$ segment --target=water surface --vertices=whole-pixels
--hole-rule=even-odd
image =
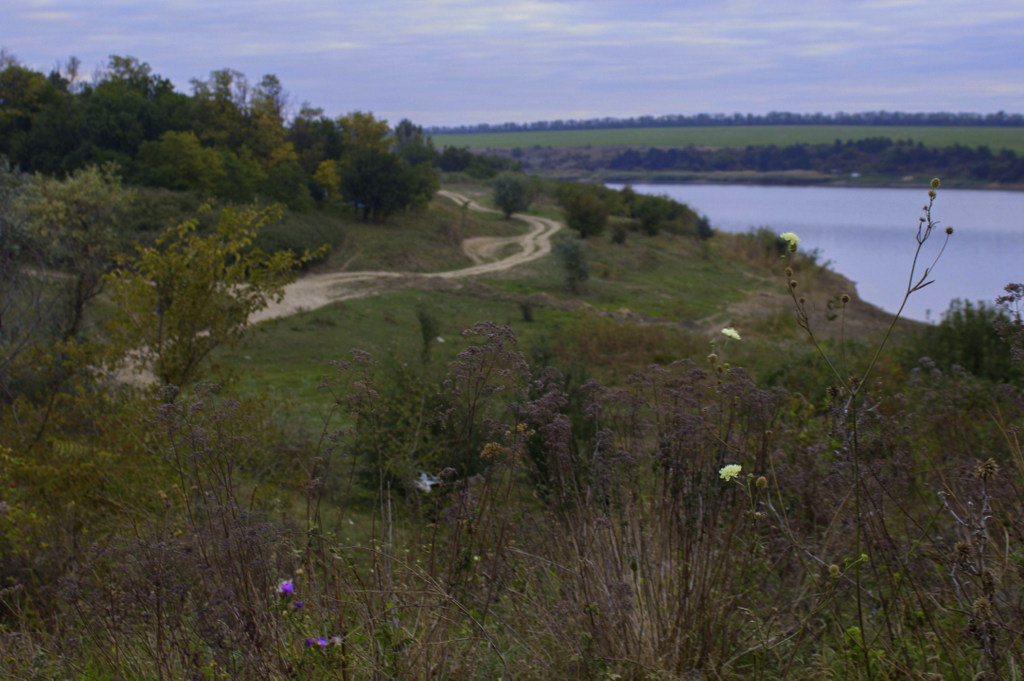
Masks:
[[[862,298],[894,313],[906,292],[919,218],[927,201],[927,187],[916,189],[726,185],[704,185],[632,184],[637,193],[665,194],[708,216],[715,229],[740,233],[753,227],[766,226],[777,232],[793,231],[801,237],[803,250],[819,249],[822,259],[831,262],[832,268],[854,281]],[[932,264],[948,226],[954,227],[954,235],[933,271],[934,283],[911,296],[903,315],[917,320],[937,320],[955,298],[992,303],[1007,283],[1024,281],[1024,193],[1001,191],[939,190],[932,214],[939,225],[918,261],[925,266]]]

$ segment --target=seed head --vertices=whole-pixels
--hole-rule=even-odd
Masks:
[[[952,235],[954,230],[953,231],[953,227],[949,226],[945,228],[945,231],[946,235]]]
[[[929,190],[928,195],[930,199],[934,199],[936,197],[936,193],[935,190]]]
[[[756,487],[760,490],[764,490],[768,488],[768,479],[764,476],[759,476],[755,482]]]
[[[798,302],[800,305],[804,305],[806,302],[806,298],[805,296],[801,296],[798,298]]]
[[[790,267],[786,267],[785,270],[785,274],[787,278],[792,278],[792,277],[794,273],[793,269]]]
[[[933,190],[939,188],[940,184],[940,179],[936,177],[932,179],[930,185]]]
[[[969,562],[971,558],[971,550],[967,542],[956,542],[954,549],[954,560],[958,563],[965,564]]]
[[[848,304],[851,300],[849,295],[847,294],[842,294],[840,298],[840,302],[844,305]]]
[[[798,284],[796,280],[792,279],[789,281],[789,285],[791,289],[795,289],[796,288]]]
[[[715,364],[719,361],[719,356],[715,353],[710,353],[707,357],[707,361],[711,364]]]
[[[836,564],[831,564],[829,567],[829,573],[832,578],[837,578],[840,574],[840,567]]]
[[[992,613],[992,608],[991,603],[988,598],[980,597],[972,603],[972,614],[977,618],[983,620],[988,620]]]
[[[975,472],[976,477],[986,482],[995,478],[999,471],[999,466],[991,457],[984,462],[977,465],[974,472]]]

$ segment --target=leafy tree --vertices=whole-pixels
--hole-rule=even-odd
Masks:
[[[20,399],[44,405],[32,430],[36,440],[42,435],[58,393],[95,364],[101,347],[87,325],[87,306],[102,290],[104,273],[109,270],[120,247],[120,222],[133,194],[123,189],[110,168],[85,168],[62,180],[39,175],[22,177],[5,166],[0,169],[0,402],[7,403]]]
[[[228,210],[224,211],[215,232],[207,236],[196,234],[197,221],[189,221],[172,228],[152,247],[142,249],[133,263],[110,274],[111,296],[118,309],[110,321],[109,331],[119,347],[143,367],[150,370],[164,385],[184,386],[195,379],[202,364],[214,349],[223,345],[234,346],[246,335],[249,316],[283,295],[283,288],[300,262],[292,253],[283,251],[268,255],[251,246],[259,228],[269,220],[280,217],[274,209]]]
[[[167,131],[156,142],[144,142],[139,149],[138,163],[140,178],[148,184],[179,190],[195,190],[220,194],[226,186],[226,174],[223,155],[212,148],[202,146],[193,131]]]
[[[31,70],[21,65],[12,57],[5,53],[0,61],[0,154],[12,155],[12,147],[18,146],[14,138],[27,136],[32,127],[34,117],[47,105],[61,98],[61,94],[51,81],[42,74]]]
[[[514,212],[526,210],[530,202],[527,183],[523,176],[510,173],[503,173],[495,179],[493,187],[493,198],[495,203],[504,214],[505,218],[509,219]]]
[[[239,149],[245,143],[247,134],[245,112],[248,100],[248,83],[243,73],[227,69],[211,72],[207,80],[192,79],[193,95],[191,99],[192,111],[191,118],[193,129],[204,144],[231,149]]]
[[[340,130],[344,154],[358,153],[370,150],[381,152],[388,152],[391,146],[389,139],[391,132],[385,120],[378,120],[369,112],[355,111],[338,119],[338,126]]]
[[[599,235],[604,231],[607,221],[609,212],[605,203],[592,193],[585,191],[575,191],[564,200],[563,205],[566,212],[566,221],[568,226],[578,232],[581,238]]]
[[[437,164],[440,169],[445,172],[456,172],[463,171],[469,168],[473,161],[474,156],[467,148],[459,148],[452,146],[446,146],[443,150],[438,158]]]
[[[413,167],[423,163],[432,163],[438,156],[430,137],[424,137],[422,127],[414,125],[409,119],[404,119],[394,128],[394,151],[407,163]]]
[[[669,202],[663,197],[647,195],[636,200],[633,209],[633,216],[639,219],[641,229],[644,233],[652,236],[658,233],[663,223],[672,218],[672,211]]]
[[[292,143],[304,170],[310,174],[315,173],[320,163],[326,160],[335,160],[341,157],[343,149],[342,135],[338,122],[324,115],[322,109],[304,106],[291,123],[288,138]]]
[[[553,249],[556,260],[562,267],[567,287],[572,292],[578,292],[581,284],[589,278],[589,268],[583,243],[580,239],[573,237],[562,239],[556,242]]]
[[[439,187],[436,174],[428,163],[412,168],[393,153],[370,146],[357,151],[346,158],[346,163],[340,170],[340,189],[343,196],[361,213],[363,220],[379,221],[398,210],[426,203]]]
[[[328,159],[321,162],[313,175],[313,179],[316,184],[324,196],[330,197],[334,196],[340,191],[341,181],[338,162],[333,159]]]
[[[699,215],[696,226],[697,230],[697,234],[700,240],[707,240],[713,237],[715,233],[709,219],[706,215]]]
[[[92,166],[76,171],[63,180],[38,174],[30,178],[14,200],[14,211],[21,221],[28,236],[44,255],[47,265],[57,271],[66,284],[60,287],[60,314],[53,319],[58,335],[64,339],[74,338],[82,330],[86,304],[102,291],[105,275],[112,267],[121,246],[120,230],[122,218],[133,196],[131,191],[123,188],[112,166]]]

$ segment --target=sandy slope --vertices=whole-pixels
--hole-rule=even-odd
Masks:
[[[332,302],[372,295],[407,280],[411,283],[423,279],[455,279],[506,270],[520,264],[532,261],[550,253],[551,247],[550,237],[564,226],[557,221],[523,214],[514,214],[516,218],[525,222],[530,226],[528,233],[517,237],[474,237],[463,240],[462,249],[476,264],[470,267],[442,272],[426,273],[409,273],[386,271],[331,272],[304,276],[286,287],[283,299],[252,315],[249,322],[256,322],[282,317],[324,306]],[[439,195],[463,205],[469,200],[469,209],[486,212],[496,212],[451,191],[441,190]],[[509,244],[516,244],[522,250],[501,260],[488,261]],[[392,285],[384,288],[384,282]]]

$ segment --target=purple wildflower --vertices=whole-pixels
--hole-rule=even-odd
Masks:
[[[299,609],[303,608],[304,606],[303,602],[301,601],[295,601],[293,605],[294,608]]]
[[[316,643],[313,638],[308,638],[306,639],[305,640],[305,646],[307,647],[311,647]]]
[[[316,643],[322,647],[324,647],[328,644],[328,640],[323,638],[316,638]]]
[[[283,595],[290,595],[294,594],[295,589],[292,580],[285,580],[280,582],[278,586],[278,592]]]

